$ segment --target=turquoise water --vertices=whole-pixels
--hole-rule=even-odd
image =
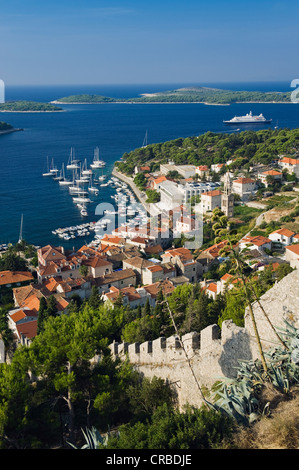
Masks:
[[[299,106],[292,104],[237,104],[229,106],[207,106],[200,104],[112,104],[92,105],[63,105],[64,113],[2,113],[0,119],[25,130],[0,137],[0,156],[1,168],[0,191],[0,243],[17,242],[19,235],[21,214],[24,213],[23,237],[32,244],[43,245],[49,243],[79,247],[85,240],[76,239],[70,243],[62,241],[50,232],[57,228],[97,220],[94,213],[97,203],[106,201],[111,203],[112,189],[102,188],[98,197],[92,196],[94,202],[88,206],[89,218],[82,218],[77,207],[73,202],[68,190],[52,180],[41,176],[45,169],[47,155],[54,159],[59,169],[62,163],[67,163],[71,147],[75,147],[76,157],[92,162],[94,149],[97,145],[100,150],[100,158],[107,162],[105,173],[111,173],[115,161],[121,158],[123,154],[141,146],[147,129],[149,143],[164,142],[175,138],[199,135],[209,130],[215,132],[235,132],[223,125],[222,121],[237,115],[243,115],[251,110],[255,114],[263,113],[267,118],[272,118],[273,126],[293,128],[299,127]],[[173,89],[174,85],[137,86],[128,87],[11,87],[6,89],[6,100],[25,99],[48,102],[56,98],[76,93],[96,93],[119,97],[133,97],[143,92]],[[286,84],[264,85],[251,85],[252,89],[291,91]],[[250,89],[248,84],[242,88]],[[235,85],[234,90],[242,87]]]

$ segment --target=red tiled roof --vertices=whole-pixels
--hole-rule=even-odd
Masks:
[[[210,290],[212,292],[217,293],[217,284],[215,283],[210,283],[208,287],[207,286],[207,290]]]
[[[15,312],[10,315],[10,318],[16,323],[23,319],[27,317],[33,316],[37,317],[37,313],[31,310],[23,309],[21,309]]]
[[[220,242],[216,244],[215,244],[208,248],[203,251],[204,253],[208,253],[214,257],[215,258],[217,258],[219,255],[219,251],[223,248],[228,244],[228,241],[226,240],[224,240]]]
[[[271,235],[275,233],[280,234],[278,235],[283,235],[287,237],[291,237],[291,236],[295,235],[295,233],[288,229],[284,228],[280,229],[279,229],[275,231],[270,234]]]
[[[251,243],[257,246],[261,246],[267,243],[271,243],[272,241],[268,238],[261,236],[247,236],[241,240],[241,242],[246,243]]]
[[[21,335],[23,335],[29,339],[31,339],[35,337],[37,333],[37,320],[34,320],[26,322],[16,325],[16,328],[19,336],[21,339]]]
[[[251,183],[255,183],[256,182],[252,179],[247,177],[241,177],[233,181],[233,183],[247,184]]]
[[[299,165],[299,159],[290,158],[288,157],[284,157],[281,161],[281,162],[295,165]]]
[[[160,281],[153,284],[144,286],[144,289],[150,294],[152,298],[156,298],[161,289],[164,295],[168,295],[172,293],[173,292],[175,288],[173,284],[169,281],[167,280],[163,280],[165,281]]]
[[[286,246],[286,249],[290,251],[299,256],[299,244],[294,244],[296,245],[292,245]]]
[[[209,169],[207,165],[201,165],[196,168],[197,169],[201,171],[208,171]]]
[[[282,173],[275,170],[269,170],[262,173],[265,175],[269,175],[273,176],[278,175],[282,175]]]
[[[31,272],[23,271],[12,271],[6,270],[8,271],[1,271],[0,274],[0,285],[19,283],[27,281],[32,281],[34,280],[33,276]]]
[[[228,280],[233,278],[233,276],[231,274],[227,273],[221,277],[221,280],[226,282]]]
[[[207,196],[213,197],[218,196],[219,196],[223,193],[219,190],[214,190],[210,191],[202,193],[202,195]]]
[[[158,184],[164,181],[168,181],[167,180],[166,176],[163,175],[159,177],[154,180],[154,183],[157,184]]]

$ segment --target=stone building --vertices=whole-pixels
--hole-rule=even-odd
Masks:
[[[224,176],[224,189],[221,198],[221,209],[222,211],[228,218],[233,217],[234,211],[234,196],[232,193],[232,184],[229,171]]]

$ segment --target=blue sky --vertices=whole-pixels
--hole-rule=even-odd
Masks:
[[[8,84],[100,84],[183,83],[255,81],[290,81],[299,77],[298,47],[299,39],[298,19],[299,15],[299,2],[291,0],[287,2],[272,0],[228,1],[210,0],[161,1],[127,0],[120,1],[84,0],[39,1],[33,0],[0,0],[0,77]]]

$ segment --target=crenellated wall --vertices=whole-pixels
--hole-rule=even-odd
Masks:
[[[194,377],[190,369],[186,355],[187,354],[200,387],[210,388],[219,378],[227,377],[231,378],[235,377],[239,361],[260,358],[256,342],[252,322],[247,308],[245,314],[245,328],[237,327],[231,320],[223,322],[221,331],[217,325],[212,325],[206,328],[199,333],[195,332],[184,335],[181,344],[179,338],[172,336],[168,338],[160,338],[140,344],[112,343],[110,347],[112,354],[123,358],[128,357],[130,361],[139,372],[149,378],[157,376],[172,384],[177,393],[179,406],[181,407],[188,402],[197,406],[201,404],[201,396]],[[299,329],[299,282],[298,271],[293,271],[262,296],[260,302],[274,327],[285,329],[285,319]],[[264,350],[273,348],[277,343],[277,339],[258,303],[252,304],[258,330]]]
[[[181,407],[188,402],[197,406],[200,402],[201,396],[187,359],[189,359],[196,377],[201,386],[211,387],[219,377],[235,377],[235,368],[238,364],[238,359],[247,359],[250,355],[249,345],[250,341],[244,329],[237,326],[230,320],[224,322],[221,331],[217,325],[212,325],[198,333],[194,332],[183,335],[181,342],[175,335],[168,338],[161,337],[153,341],[149,341],[139,344],[118,343],[114,342],[110,346],[112,354],[123,358],[128,357],[130,361],[139,372],[145,376],[151,378],[158,376],[174,386],[177,393],[179,406]]]

